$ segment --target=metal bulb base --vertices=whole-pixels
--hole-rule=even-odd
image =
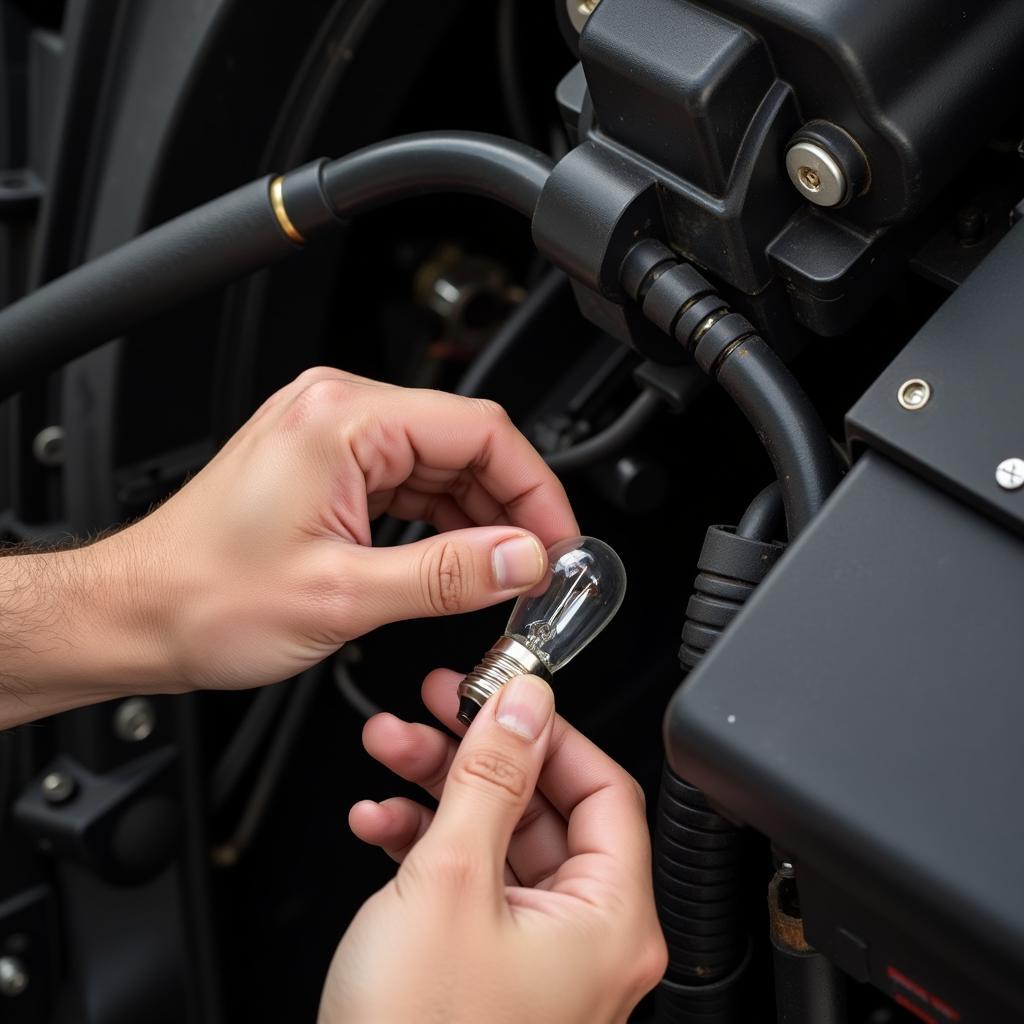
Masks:
[[[503,636],[491,648],[476,667],[467,675],[458,688],[459,703],[458,720],[468,727],[487,700],[500,690],[502,686],[516,676],[529,674],[538,676],[550,682],[551,674],[544,662],[529,648],[511,637]]]

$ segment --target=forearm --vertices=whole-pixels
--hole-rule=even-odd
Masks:
[[[145,565],[138,560],[130,530],[90,545],[62,551],[9,555],[0,559],[0,728],[5,728],[69,709],[131,693],[168,689],[169,665],[161,624],[167,593],[149,585]]]

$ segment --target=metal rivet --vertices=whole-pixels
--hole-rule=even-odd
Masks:
[[[601,0],[566,0],[566,8],[570,22],[577,33],[581,32],[587,20],[599,4]]]
[[[29,976],[24,963],[20,958],[10,955],[0,956],[0,994],[7,997],[14,997],[23,993],[28,986]]]
[[[834,157],[822,146],[809,141],[798,141],[786,151],[785,164],[790,179],[801,195],[816,205],[830,207],[841,204],[846,197],[848,185],[846,175]]]
[[[152,703],[144,698],[132,698],[121,703],[116,710],[114,717],[114,729],[117,736],[127,742],[140,742],[148,738],[155,728],[156,716]]]
[[[931,397],[931,387],[924,379],[915,378],[906,381],[900,386],[897,396],[899,404],[908,411],[918,411],[927,405]]]
[[[1000,462],[996,469],[995,478],[1000,487],[1006,490],[1017,490],[1024,486],[1024,458],[1011,457]]]
[[[56,805],[65,803],[76,793],[77,785],[74,778],[66,771],[57,770],[49,773],[42,779],[41,785],[42,795],[48,803]]]
[[[46,466],[58,466],[64,462],[65,448],[65,433],[63,428],[53,424],[40,430],[33,440],[32,445],[33,454],[37,461]]]

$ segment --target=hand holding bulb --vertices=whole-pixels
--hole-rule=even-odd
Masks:
[[[484,703],[513,677],[531,673],[547,680],[581,651],[608,624],[620,607],[625,593],[626,575],[621,560],[612,548],[595,537],[578,537],[560,542],[548,549],[549,568],[547,578],[516,601],[503,635],[459,687],[459,721],[468,726]]]

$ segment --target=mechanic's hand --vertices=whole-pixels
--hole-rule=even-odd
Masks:
[[[193,480],[152,514],[109,542],[132,547],[154,590],[172,598],[161,625],[173,658],[174,676],[187,686],[239,687],[284,679],[327,656],[346,641],[390,621],[474,610],[510,599],[535,584],[547,569],[544,548],[579,531],[559,480],[496,404],[432,391],[405,389],[364,379],[330,368],[312,369],[272,396]],[[372,549],[369,521],[385,512],[402,519],[430,521],[442,533],[410,545]]]
[[[619,1023],[664,973],[666,953],[653,902],[648,833],[640,789],[625,771],[554,713],[551,689],[536,677],[519,677],[484,706],[460,745],[440,731],[381,714],[366,723],[365,747],[380,762],[441,799],[436,814],[405,798],[356,804],[349,821],[358,837],[382,847],[401,864],[394,880],[365,903],[340,944],[327,979],[320,1011],[320,1024],[412,1024],[431,1021]],[[457,674],[439,670],[424,681],[424,700],[440,720],[457,732]]]

